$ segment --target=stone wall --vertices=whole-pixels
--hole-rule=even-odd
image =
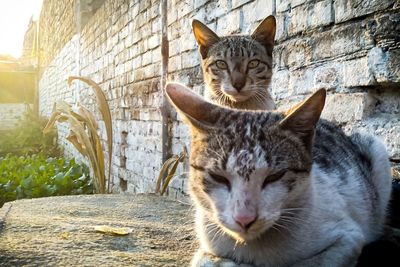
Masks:
[[[15,127],[23,116],[26,110],[26,104],[20,103],[6,104],[2,103],[1,105],[0,103],[0,131],[9,129]]]
[[[226,0],[220,1],[208,0],[178,1],[168,1],[169,79],[182,82],[201,94],[204,90],[196,45],[191,29],[191,19],[196,18],[204,22],[219,34],[248,33],[265,17],[271,14],[276,15],[278,25],[274,55],[274,73],[271,91],[282,110],[302,99],[311,92],[323,87],[329,90],[327,106],[323,116],[341,123],[348,131],[359,129],[378,134],[387,143],[392,157],[400,157],[400,92],[399,55],[400,51],[399,28],[399,5],[393,0],[362,1],[358,0],[278,0],[270,1]],[[106,0],[78,33],[71,34],[66,28],[72,28],[70,20],[75,15],[68,15],[66,23],[59,23],[59,32],[68,33],[69,39],[61,48],[56,48],[60,42],[51,45],[51,36],[43,36],[49,40],[43,52],[56,55],[43,57],[51,59],[40,81],[40,104],[42,114],[48,115],[55,100],[64,99],[72,104],[79,101],[96,113],[93,91],[80,84],[75,84],[69,90],[66,86],[66,77],[70,75],[87,76],[99,83],[105,92],[112,112],[114,127],[114,152],[112,166],[114,191],[149,192],[154,190],[155,180],[162,165],[161,116],[162,95],[160,87],[161,35],[160,1],[116,1]],[[170,134],[173,154],[178,154],[185,146],[188,150],[189,137],[187,127],[173,114]],[[177,197],[185,192],[185,171],[188,167],[182,164],[178,171],[181,175],[173,179],[171,193]],[[42,11],[41,23],[55,19]],[[74,150],[67,147],[68,154],[74,155]],[[61,128],[61,133],[66,134],[67,128]],[[106,134],[100,123],[103,138]],[[64,0],[64,5],[73,1]]]

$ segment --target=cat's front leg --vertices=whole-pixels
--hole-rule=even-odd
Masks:
[[[239,264],[229,259],[223,258],[218,257],[205,252],[203,250],[199,250],[195,255],[192,260],[191,267],[253,267],[252,265],[244,264]]]
[[[292,267],[351,267],[356,265],[358,257],[361,253],[362,248],[365,242],[362,234],[350,236],[349,232],[346,234],[349,236],[344,236],[338,239],[332,244],[322,251],[316,255],[315,255],[310,258],[295,263]]]

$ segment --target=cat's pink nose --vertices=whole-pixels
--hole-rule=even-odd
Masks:
[[[235,222],[241,226],[242,228],[246,230],[250,228],[250,227],[256,220],[256,215],[246,215],[238,214],[234,216],[234,218]]]

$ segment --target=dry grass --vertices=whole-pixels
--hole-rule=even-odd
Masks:
[[[98,134],[98,125],[94,116],[88,109],[78,104],[78,108],[77,112],[73,111],[71,106],[65,102],[61,101],[54,105],[52,114],[44,130],[44,133],[48,132],[56,122],[66,122],[69,124],[70,132],[67,138],[81,154],[89,160],[94,177],[94,183],[96,192],[101,193],[109,192],[112,149],[112,123],[110,110],[104,94],[99,86],[94,82],[89,79],[80,77],[70,77],[67,84],[71,85],[71,82],[76,79],[80,80],[88,84],[95,90],[100,112],[102,116],[106,127],[109,158],[108,187],[106,190],[106,184],[105,165],[104,154],[102,149],[101,140]]]

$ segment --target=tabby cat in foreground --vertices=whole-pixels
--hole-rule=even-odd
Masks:
[[[199,46],[199,50],[202,60],[202,67],[204,79],[206,87],[205,95],[207,99],[217,104],[224,106],[250,110],[265,109],[270,110],[275,109],[275,105],[268,91],[268,87],[270,83],[272,75],[272,52],[274,43],[276,24],[274,16],[269,16],[261,22],[254,32],[250,35],[233,35],[220,37],[202,23],[196,20],[193,21],[192,26],[195,38]]]
[[[326,90],[318,91],[289,114],[263,111],[243,111],[225,108],[211,104],[182,85],[171,83],[166,86],[166,92],[171,102],[190,126],[192,135],[189,186],[190,194],[195,204],[197,234],[200,241],[200,249],[193,260],[192,266],[207,266],[207,254],[254,266],[330,266],[354,266],[364,245],[380,237],[385,220],[386,210],[391,190],[391,178],[387,152],[382,143],[372,136],[356,134],[349,136],[345,135],[340,128],[327,121],[319,119],[325,100]]]

